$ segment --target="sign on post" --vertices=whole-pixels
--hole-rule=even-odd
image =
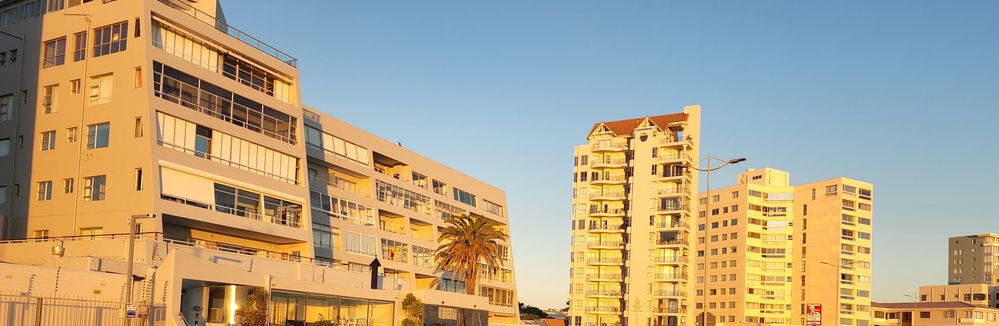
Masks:
[[[805,325],[808,326],[820,326],[822,322],[822,304],[806,304]]]
[[[126,304],[125,313],[125,317],[128,318],[137,318],[138,314],[138,309],[137,305],[133,304]]]

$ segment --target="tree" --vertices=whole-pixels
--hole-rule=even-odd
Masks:
[[[478,215],[459,215],[447,220],[447,226],[441,231],[438,241],[441,245],[435,250],[436,269],[443,271],[451,272],[455,279],[464,279],[467,294],[476,295],[476,284],[481,271],[480,263],[484,263],[487,270],[495,273],[501,265],[500,261],[499,242],[507,240],[507,236],[499,227],[497,222]]]
[[[519,303],[519,311],[521,315],[521,319],[530,320],[547,318],[551,317],[541,309],[537,307],[523,304],[524,303]]]
[[[236,311],[236,315],[239,316],[240,325],[247,326],[265,326],[267,322],[267,316],[269,305],[270,294],[265,289],[256,289],[249,292],[246,298],[246,302]]]
[[[417,298],[410,292],[404,299],[402,303],[402,308],[407,317],[402,322],[402,326],[414,326],[423,325],[424,304],[421,300]]]

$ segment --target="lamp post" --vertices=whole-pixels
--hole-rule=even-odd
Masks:
[[[136,232],[136,221],[140,219],[146,219],[155,218],[156,214],[142,214],[140,215],[133,215],[129,217],[129,240],[127,261],[126,288],[126,305],[132,303],[132,291],[134,260],[134,252]]]
[[[913,295],[904,295],[907,297],[913,298],[913,311],[910,318],[910,324],[911,326],[915,326],[916,316],[918,308],[919,297],[918,292],[918,291]]]
[[[707,326],[707,308],[708,304],[707,295],[707,277],[709,249],[708,248],[710,242],[708,238],[708,216],[710,216],[711,189],[710,182],[711,172],[719,170],[729,165],[746,161],[745,157],[727,160],[720,159],[709,155],[707,157],[698,162],[693,165],[688,164],[687,167],[693,170],[706,173],[706,192],[705,215],[705,225],[704,232],[705,236],[704,249],[704,278],[702,297],[701,322],[701,326]],[[711,166],[712,161],[724,162],[721,166],[713,167]],[[697,166],[702,162],[705,162],[707,166],[704,170]],[[695,198],[700,197],[695,195]]]

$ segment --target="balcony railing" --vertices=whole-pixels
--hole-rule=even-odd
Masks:
[[[664,314],[683,314],[687,313],[685,308],[677,307],[659,307],[654,310],[655,313]]]
[[[621,296],[622,292],[618,290],[589,290],[586,292],[588,296]]]
[[[679,222],[663,221],[655,224],[656,228],[679,228],[686,229],[690,226],[687,223]]]
[[[655,257],[655,262],[660,263],[685,263],[688,261],[687,257],[683,256],[658,256],[660,257]]]
[[[655,244],[658,245],[662,246],[669,245],[688,245],[687,240],[682,238],[677,238],[679,239],[661,239],[656,241]]]
[[[616,248],[623,247],[625,246],[625,242],[621,241],[592,241],[588,243],[588,247],[612,247]]]
[[[626,175],[615,175],[607,176],[603,175],[599,175],[595,178],[591,179],[590,183],[619,183],[628,181]]]
[[[586,263],[595,264],[622,264],[624,260],[622,259],[624,258],[588,258]]]
[[[276,214],[262,214],[256,211],[238,207],[217,206],[217,205],[180,197],[174,195],[162,194],[161,198],[167,200],[222,213],[256,220],[270,223],[298,228],[302,228],[300,212],[290,210],[286,210]]]
[[[687,206],[684,202],[684,204],[678,204],[660,205],[657,207],[658,211],[662,212],[673,211],[683,211],[687,210]]]
[[[679,188],[667,188],[659,189],[657,192],[658,195],[666,196],[673,195],[685,195],[689,194],[688,190],[689,189],[681,187],[677,187]]]
[[[666,162],[677,161],[690,160],[690,156],[685,153],[670,153],[664,154],[660,153],[655,159],[654,161],[659,163]]]
[[[654,279],[657,280],[683,280],[687,279],[687,274],[685,273],[658,273],[654,274]]]
[[[617,313],[621,311],[622,310],[618,307],[603,307],[590,306],[586,307],[586,312],[603,313]]]
[[[589,225],[589,230],[601,230],[620,231],[624,231],[627,227],[625,224],[607,225],[591,224],[593,225]]]
[[[600,198],[624,198],[626,195],[624,191],[605,191],[607,192],[602,192],[590,193],[589,196],[590,200],[594,200]]]
[[[623,280],[623,278],[621,274],[601,274],[596,273],[592,274],[587,274],[586,277],[587,280]]]
[[[297,59],[269,45],[250,35],[245,33],[234,27],[229,25],[213,16],[180,1],[168,0],[159,0],[159,1],[204,23],[218,30],[285,63],[297,68]]]
[[[603,215],[622,215],[622,216],[626,214],[626,210],[622,208],[606,209],[601,208],[591,207],[589,214],[594,215],[602,214]]]
[[[592,151],[621,150],[626,150],[628,146],[625,142],[600,142],[592,144],[591,148]]]
[[[663,297],[686,297],[686,293],[685,291],[675,290],[657,290],[652,292],[654,296]]]
[[[591,167],[614,166],[625,165],[629,162],[625,159],[593,159],[589,162]]]

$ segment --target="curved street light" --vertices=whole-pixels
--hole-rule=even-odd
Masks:
[[[688,164],[685,166],[693,170],[706,173],[706,187],[705,222],[704,235],[705,233],[704,252],[704,278],[702,297],[701,321],[700,326],[707,326],[707,311],[708,307],[707,290],[707,285],[708,255],[708,246],[710,242],[708,239],[708,234],[707,217],[710,213],[711,192],[710,180],[711,172],[717,171],[729,165],[740,163],[748,160],[744,157],[726,160],[708,155],[707,157],[693,164]],[[711,166],[712,161],[724,162],[715,168]],[[701,162],[705,162],[708,166],[703,169],[698,167]],[[694,197],[699,199],[699,196]]]

